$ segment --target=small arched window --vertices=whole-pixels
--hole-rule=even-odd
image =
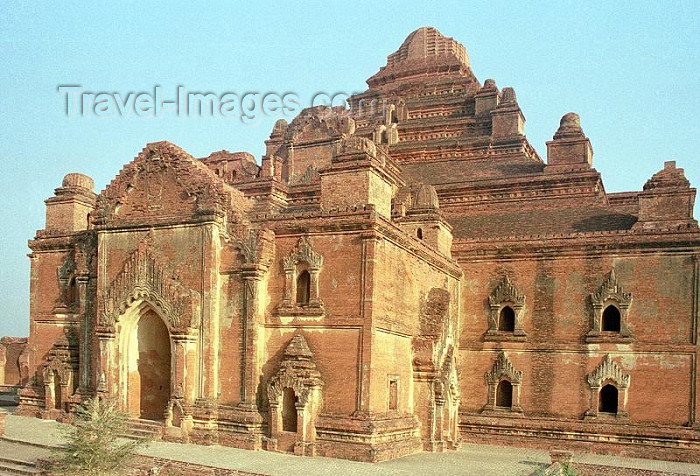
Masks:
[[[607,384],[601,388],[599,395],[599,412],[604,413],[611,413],[616,414],[618,410],[618,390],[615,386],[611,384]]]
[[[601,330],[605,332],[620,332],[621,328],[621,317],[619,309],[615,305],[610,305],[605,308],[602,318]]]
[[[395,110],[392,109],[390,115],[390,122],[393,123],[399,123],[398,118]]]
[[[512,384],[507,380],[503,380],[497,385],[496,396],[496,407],[511,408],[512,406],[512,395],[513,391]]]
[[[515,314],[513,308],[509,306],[504,306],[499,313],[498,330],[506,332],[513,332],[515,325]]]
[[[296,406],[297,398],[293,389],[289,388],[284,388],[283,394],[282,411],[282,421],[283,431],[290,432],[297,432],[297,413]]]
[[[386,130],[383,130],[380,135],[380,143],[383,144],[387,144],[388,142],[388,135]]]
[[[77,288],[76,281],[75,277],[70,279],[68,286],[66,290],[66,305],[71,306],[75,305],[77,300]]]
[[[422,240],[423,238],[423,233],[422,228],[418,228],[417,231],[417,238]]]
[[[310,288],[310,275],[308,271],[304,270],[299,275],[297,279],[296,294],[296,303],[301,306],[309,304]]]

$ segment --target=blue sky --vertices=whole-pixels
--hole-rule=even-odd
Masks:
[[[29,266],[27,242],[44,224],[44,199],[50,197],[67,172],[80,172],[93,176],[99,191],[149,142],[168,139],[199,158],[216,150],[249,151],[259,158],[276,117],[263,117],[248,126],[234,117],[178,117],[174,113],[155,117],[66,117],[64,96],[57,91],[58,85],[80,84],[86,91],[127,93],[152,90],[158,84],[171,97],[179,84],[191,91],[296,93],[304,104],[316,92],[352,92],[365,90],[365,79],[374,74],[410,32],[421,26],[433,26],[464,44],[470,55],[472,67],[478,79],[494,78],[500,87],[513,86],[527,120],[526,135],[542,156],[564,112],[576,111],[595,150],[594,165],[602,174],[607,191],[636,190],[668,160],[675,159],[696,187],[700,182],[700,128],[697,116],[700,111],[700,8],[698,2],[528,2],[468,1],[437,3],[419,2],[280,2],[267,4],[247,2],[62,2],[60,7],[38,2],[4,1],[0,9],[0,143],[3,172],[0,176],[0,216],[4,232],[0,238],[0,336],[28,334]]]

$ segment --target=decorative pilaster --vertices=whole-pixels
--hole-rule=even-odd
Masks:
[[[237,246],[244,261],[241,271],[241,276],[243,287],[243,304],[242,323],[243,341],[242,382],[240,394],[240,405],[243,410],[257,412],[256,395],[260,372],[258,355],[260,351],[258,330],[260,325],[259,297],[261,284],[268,270],[274,256],[275,240],[274,233],[270,230],[262,229],[260,230],[250,230],[245,238],[238,241]],[[293,276],[288,279],[293,280]]]
[[[256,407],[256,392],[260,370],[257,357],[259,352],[258,343],[258,330],[259,324],[256,318],[260,283],[268,268],[254,265],[247,265],[243,270],[242,276],[244,293],[243,310],[244,357],[243,372],[243,384],[241,388],[241,405],[251,409]]]
[[[101,392],[106,395],[116,395],[118,386],[118,373],[116,358],[116,334],[113,328],[99,326],[96,331],[99,345],[99,364],[97,370],[99,384],[102,385]],[[126,406],[126,395],[120,396],[125,409]]]
[[[190,333],[185,332],[181,333],[172,333],[171,337],[173,344],[173,361],[174,367],[172,372],[171,389],[171,396],[180,398],[184,404],[189,405],[193,404],[196,398],[197,388],[197,381],[196,377],[197,371],[196,355],[198,338],[197,332],[192,329]]]

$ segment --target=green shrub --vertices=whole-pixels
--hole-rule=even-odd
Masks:
[[[125,474],[126,467],[138,448],[149,443],[149,440],[123,440],[118,436],[125,433],[128,416],[117,408],[116,402],[109,400],[99,400],[95,398],[86,401],[77,407],[72,426],[67,427],[64,433],[66,444],[52,453],[52,473],[80,476],[91,476]]]

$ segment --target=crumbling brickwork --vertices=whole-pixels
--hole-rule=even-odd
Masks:
[[[0,341],[0,387],[12,387],[24,385],[26,382],[28,371],[24,362],[26,358],[26,351],[27,338],[3,337]]]
[[[698,382],[698,296],[700,233],[692,213],[695,195],[682,170],[670,161],[638,192],[607,194],[593,161],[593,149],[576,113],[564,115],[542,160],[525,136],[525,118],[513,89],[473,76],[465,47],[430,27],[416,30],[368,82],[368,90],[349,99],[349,109],[308,108],[292,121],[277,121],[259,166],[249,153],[220,151],[198,160],[168,141],[149,144],[98,194],[90,178],[70,173],[47,204],[46,225],[31,242],[31,330],[25,355],[27,373],[17,413],[64,419],[81,400],[97,395],[114,397],[132,417],[160,421],[168,439],[371,461],[386,460],[421,450],[445,451],[459,447],[461,440],[575,448],[679,459],[695,459],[700,449]]]

